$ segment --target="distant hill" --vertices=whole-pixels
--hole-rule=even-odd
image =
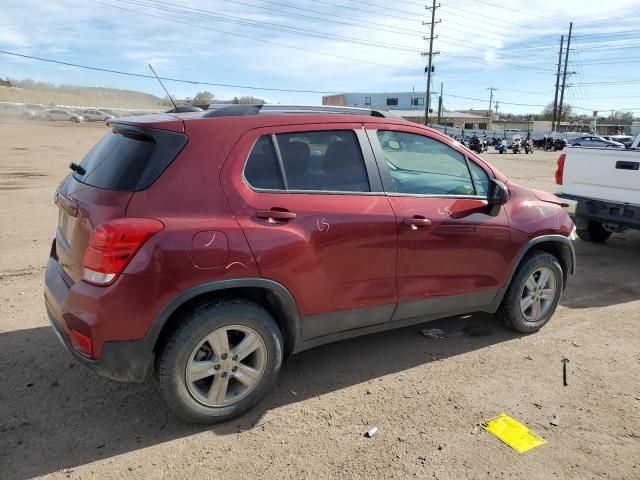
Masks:
[[[0,85],[0,101],[72,106],[89,107],[144,109],[162,109],[167,105],[166,101],[154,95],[137,91],[98,87],[87,87],[68,85],[56,85],[30,80],[10,80],[11,86],[5,86]],[[4,85],[9,82],[2,81]]]

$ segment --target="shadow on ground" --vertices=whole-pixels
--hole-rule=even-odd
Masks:
[[[239,419],[214,427],[198,427],[186,425],[167,411],[152,383],[138,384],[120,384],[99,377],[77,364],[59,343],[49,327],[0,333],[0,466],[3,479],[15,478],[24,479],[57,471],[209,430],[218,435],[232,434],[252,429],[266,421],[265,415],[276,408],[388,375],[392,375],[437,359],[444,359],[517,338],[517,334],[502,327],[492,315],[481,314],[466,319],[453,318],[349,340],[317,348],[295,356],[285,363],[277,386],[257,407]],[[571,309],[606,306],[640,299],[640,234],[632,233],[624,236],[614,235],[607,243],[600,245],[577,242],[578,270],[563,298],[562,305]],[[419,333],[423,327],[444,329],[448,338],[429,340]]]
[[[294,356],[285,363],[277,386],[267,398],[246,415],[228,423],[212,427],[198,427],[183,424],[166,409],[152,383],[138,384],[120,384],[97,376],[75,362],[59,343],[50,328],[44,327],[0,334],[0,377],[4,380],[0,395],[0,425],[2,478],[25,479],[88,463],[207,430],[219,435],[236,433],[251,429],[265,421],[265,414],[273,409],[380,377],[395,374],[416,366],[517,338],[517,334],[504,328],[491,315],[478,315],[467,319],[452,319],[429,322],[427,328],[440,328],[447,332],[449,338],[427,339],[421,333],[422,325],[345,341],[317,348]]]
[[[603,307],[625,303],[640,299],[640,232],[629,231],[623,234],[614,234],[607,242],[600,244],[589,243],[578,240],[574,242],[577,259],[577,268],[576,275],[570,279],[569,285],[563,296],[561,303],[565,307],[577,309],[597,307]]]

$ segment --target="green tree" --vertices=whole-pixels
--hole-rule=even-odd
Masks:
[[[212,103],[215,97],[213,96],[215,95],[208,91],[201,91],[203,92],[198,92],[193,99],[193,103],[196,104],[208,104]]]
[[[544,108],[540,115],[540,119],[545,120],[553,120],[553,103],[551,102]],[[569,104],[564,104],[563,108],[561,121],[566,121],[574,116],[573,108]]]

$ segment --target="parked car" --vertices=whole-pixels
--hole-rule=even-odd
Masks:
[[[630,229],[640,230],[640,150],[640,135],[634,141],[630,149],[624,150],[578,149],[570,148],[559,156],[555,177],[558,188],[558,196],[564,198],[568,205],[567,210],[574,218],[577,228],[577,234],[582,240],[597,243],[605,242],[614,233],[620,233]]]
[[[635,139],[636,138],[630,135],[613,135],[611,136],[603,136],[603,138],[607,140],[612,141],[619,143],[622,143],[626,148],[630,148],[633,143]]]
[[[25,104],[25,108],[34,112],[34,116],[37,118],[42,118],[42,117],[45,111],[46,113],[47,108],[42,105],[36,104]]]
[[[36,119],[36,113],[32,110],[24,107],[26,106],[10,103],[0,103],[0,117],[16,118],[29,119]]]
[[[89,122],[92,121],[106,121],[115,118],[114,115],[105,112],[100,110],[84,110],[81,114],[85,121]]]
[[[82,122],[84,118],[80,115],[66,110],[58,109],[51,109],[44,112],[43,116],[45,120],[50,121],[70,121],[76,123]]]
[[[562,207],[567,204],[552,194],[519,186],[471,151],[438,131],[403,120],[385,118],[382,112],[349,108],[234,105],[196,113],[160,114],[110,121],[111,129],[62,182],[55,193],[59,222],[45,274],[45,305],[54,330],[73,357],[100,374],[121,381],[143,381],[151,369],[169,408],[191,423],[221,422],[249,410],[273,387],[284,359],[295,353],[329,342],[446,317],[481,312],[495,313],[509,327],[525,334],[537,331],[551,319],[574,266],[573,223]]]
[[[622,143],[607,140],[602,137],[592,135],[588,135],[570,139],[566,142],[572,146],[593,147],[616,148],[626,148]]]

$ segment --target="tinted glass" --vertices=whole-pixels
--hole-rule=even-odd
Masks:
[[[397,192],[409,194],[442,195],[474,195],[475,191],[464,155],[443,143],[421,135],[392,131],[378,131],[377,133]]]
[[[348,192],[370,192],[370,187],[362,153],[356,136],[353,131],[315,131],[276,135],[282,159],[289,190],[339,191]]]
[[[82,175],[76,172],[73,176],[78,181],[98,188],[122,191],[134,191],[146,188],[158,177],[177,155],[186,143],[187,137],[179,133],[154,129],[134,129],[114,127],[113,131],[104,136],[83,159],[80,166],[87,172]]]
[[[244,174],[247,181],[252,187],[260,189],[272,189],[283,190],[284,186],[278,161],[270,136],[263,136],[255,144],[250,154],[246,164]]]

